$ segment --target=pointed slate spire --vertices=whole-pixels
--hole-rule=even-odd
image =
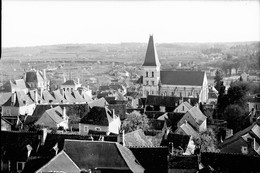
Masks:
[[[150,36],[147,49],[144,64],[143,62],[143,66],[160,66],[160,64],[157,53],[155,45],[153,39],[153,35],[150,35]]]

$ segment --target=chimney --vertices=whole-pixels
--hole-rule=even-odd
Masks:
[[[45,140],[47,136],[47,128],[44,128],[40,130],[38,134],[38,138],[40,141],[40,145],[44,145],[45,144]]]
[[[34,92],[35,96],[34,94],[35,97],[34,98],[35,104],[38,104],[38,95],[37,88]]]
[[[120,130],[119,133],[118,137],[117,142],[122,145],[125,146],[125,137],[124,134],[125,136],[124,132],[125,134],[124,130]]]
[[[43,78],[46,79],[46,69],[43,69]]]
[[[15,104],[16,98],[16,93],[13,93],[11,97],[11,105],[13,106]]]
[[[32,148],[30,144],[26,145],[26,147],[28,152],[27,153],[27,158],[31,157],[30,156],[30,154],[33,148]]]
[[[66,109],[65,105],[62,109],[62,116],[63,120],[66,120]]]

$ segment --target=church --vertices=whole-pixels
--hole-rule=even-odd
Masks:
[[[171,70],[165,71],[161,70],[161,65],[159,60],[154,42],[152,34],[150,36],[144,62],[142,66],[143,74],[143,97],[147,97],[149,95],[159,95],[168,96],[185,97],[198,98],[201,103],[207,102],[208,96],[208,83],[206,73],[202,71],[169,71]]]

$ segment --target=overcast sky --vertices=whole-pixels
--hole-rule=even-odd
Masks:
[[[69,43],[109,43],[132,42],[147,42],[150,34],[154,35],[155,42],[159,43],[166,42],[223,42],[246,41],[260,41],[260,4],[258,0],[252,1],[183,1],[125,1],[121,2],[117,1],[74,1],[70,0],[64,1],[20,1],[12,1],[2,0],[2,47],[26,46],[47,45]]]

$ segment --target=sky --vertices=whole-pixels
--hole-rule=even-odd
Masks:
[[[132,42],[148,42],[149,35],[153,34],[156,43],[193,42],[226,42],[249,41],[260,41],[260,1],[256,0],[252,1],[188,1],[151,1],[147,0],[143,1],[100,1],[88,1],[80,0],[76,1],[68,0],[46,1],[42,0],[35,1],[11,0],[13,1],[2,0],[2,47],[19,47],[60,44],[79,43],[109,43]]]

